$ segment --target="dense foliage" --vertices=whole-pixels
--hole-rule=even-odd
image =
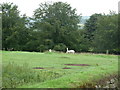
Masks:
[[[5,50],[14,48],[14,50],[23,50],[24,46],[28,40],[28,30],[25,25],[26,25],[26,17],[25,15],[21,16],[19,15],[19,11],[17,9],[18,7],[17,6],[12,4],[12,3],[6,3],[2,5],[2,48],[6,49]]]
[[[95,37],[93,41],[94,41],[94,47],[95,45],[94,49],[100,52],[106,52],[104,51],[109,50],[111,52],[117,53],[118,51],[118,32],[119,34],[118,29],[118,15],[112,12],[111,11],[110,15],[105,15],[101,16],[97,22],[97,31],[96,29],[94,36],[95,34],[94,38]]]
[[[56,2],[54,3],[41,3],[38,8],[34,11],[34,13],[33,17],[28,17],[25,15],[21,15],[20,17],[19,11],[17,6],[12,3],[5,3],[1,4],[2,8],[2,49],[7,50],[12,50],[33,51],[40,51],[42,52],[49,49],[53,49],[57,51],[64,51],[65,53],[67,46],[69,49],[73,49],[77,52],[94,52],[105,53],[106,51],[110,53],[120,53],[118,46],[119,45],[118,38],[120,32],[118,29],[118,14],[111,12],[107,15],[103,14],[95,14],[91,15],[89,19],[86,21],[84,29],[80,29],[78,25],[81,21],[80,20],[81,16],[76,14],[76,9],[72,9],[72,8],[69,4],[61,2]]]

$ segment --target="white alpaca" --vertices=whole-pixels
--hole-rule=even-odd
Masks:
[[[50,50],[49,48],[49,52],[52,52],[51,48]]]
[[[67,47],[67,52],[65,53],[75,53],[75,51],[73,50],[68,50],[68,49]]]

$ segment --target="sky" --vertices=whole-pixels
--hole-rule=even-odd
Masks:
[[[108,14],[110,10],[112,11],[116,11],[114,12],[118,13],[118,3],[120,0],[0,0],[0,3],[6,2],[10,2],[13,3],[18,6],[18,10],[19,10],[21,15],[26,14],[26,15],[31,17],[33,15],[33,11],[38,8],[40,3],[43,3],[48,1],[57,2],[57,1],[66,2],[71,5],[72,8],[76,8],[77,10],[76,14],[77,13],[78,14],[82,14],[82,16],[89,16],[95,13],[100,13],[104,14],[102,13]]]

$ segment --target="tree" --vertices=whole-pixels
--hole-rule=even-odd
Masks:
[[[56,2],[52,4],[48,3],[40,4],[40,7],[39,8],[35,10],[34,14],[34,18],[35,20],[33,28],[37,30],[41,36],[40,37],[44,40],[48,39],[55,44],[54,45],[54,46],[60,44],[58,43],[62,43],[68,46],[73,45],[75,45],[74,40],[75,42],[75,34],[73,37],[72,32],[73,32],[77,30],[78,29],[78,25],[77,25],[79,22],[79,16],[75,13],[76,9],[72,9],[70,5],[66,3],[60,2]],[[74,48],[73,46],[72,48]],[[42,34],[44,35],[41,35]]]
[[[100,18],[99,19],[97,23],[97,28],[94,34],[95,37],[93,41],[94,41],[94,47],[95,51],[100,52],[106,52],[107,49],[108,51],[109,49],[110,53],[117,52],[118,38],[118,32],[119,34],[118,27],[118,15],[113,12],[109,12],[111,13],[107,15],[104,15]]]
[[[83,29],[79,29],[81,30],[77,30],[73,35],[77,36],[75,37],[75,41],[76,45],[75,47],[76,47],[75,50],[75,51],[80,52],[88,52],[90,48],[90,41],[86,38],[85,37],[85,30]]]
[[[28,40],[28,35],[29,37],[28,30],[26,27],[26,17],[25,15],[21,16],[19,15],[18,6],[17,6],[12,3],[3,3],[2,5],[1,3],[2,9],[2,42],[3,40],[2,45],[4,49],[5,47],[6,51],[8,47],[8,49],[13,48],[16,50],[23,50],[24,45],[25,45]]]
[[[91,43],[94,38],[94,31],[96,31],[97,27],[97,23],[98,19],[103,15],[99,14],[94,14],[89,17],[91,18],[87,20],[85,24],[85,31],[86,29],[85,35],[86,33],[85,38],[86,36],[87,40],[88,38]]]

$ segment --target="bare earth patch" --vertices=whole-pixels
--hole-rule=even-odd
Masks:
[[[32,68],[35,69],[45,69],[42,67],[34,67],[36,68]]]
[[[71,57],[61,56],[63,57],[59,57],[62,58],[69,58]]]
[[[75,66],[89,66],[91,65],[85,64],[65,64],[63,65]]]
[[[64,69],[70,69],[72,68],[64,67],[66,68],[61,68]]]

